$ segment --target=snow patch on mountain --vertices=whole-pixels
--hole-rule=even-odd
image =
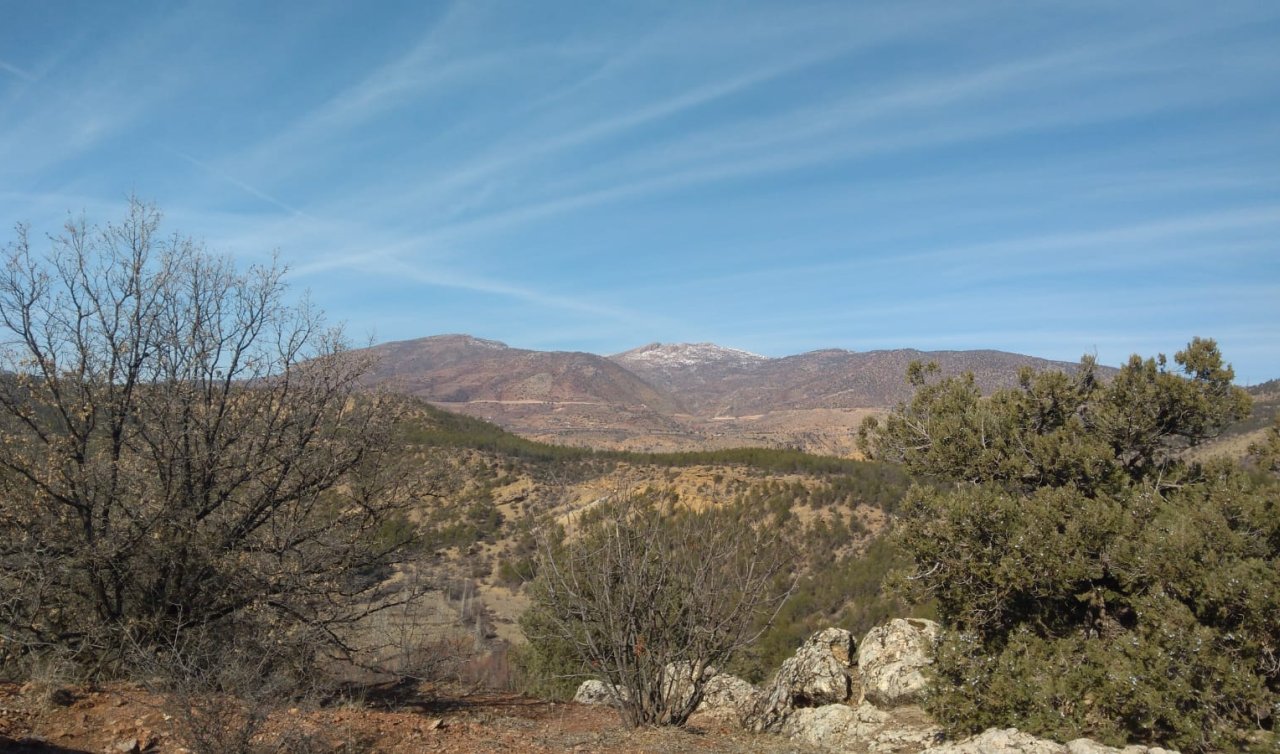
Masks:
[[[714,364],[747,366],[770,360],[767,357],[740,349],[729,348],[710,343],[679,343],[673,344],[654,343],[613,356],[612,358],[627,363],[669,369]]]

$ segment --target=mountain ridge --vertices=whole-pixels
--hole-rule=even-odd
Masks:
[[[1018,368],[1077,370],[1079,365],[991,349],[936,351],[894,348],[860,352],[830,347],[776,358],[711,343],[650,343],[609,357],[580,351],[537,351],[465,334],[450,334],[384,343],[363,350],[375,359],[365,384],[421,397],[442,407],[483,418],[535,439],[603,447],[654,450],[724,447],[747,444],[796,447],[823,453],[852,454],[855,426],[867,415],[883,412],[912,394],[903,376],[911,360],[937,361],[944,376],[971,371],[983,392],[1016,385]]]

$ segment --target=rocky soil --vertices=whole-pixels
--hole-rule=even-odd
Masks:
[[[29,684],[0,684],[0,751],[34,754],[142,754],[197,754],[242,751],[300,754],[307,752],[408,754],[412,752],[585,752],[721,754],[812,754],[854,752],[861,754],[1175,754],[1154,746],[1108,747],[1086,739],[1055,743],[1012,729],[992,729],[962,741],[945,741],[942,731],[918,705],[941,628],[931,621],[895,619],[872,630],[858,643],[848,631],[831,627],[815,634],[761,687],[713,671],[698,712],[684,728],[626,730],[612,707],[627,694],[596,681],[585,681],[574,703],[554,703],[514,695],[422,687],[390,694],[370,690],[358,701],[313,708],[280,703],[252,737],[253,748],[195,747],[189,733],[199,722],[225,735],[237,730],[237,717],[224,707],[183,707],[142,688],[122,685],[96,689]],[[672,683],[670,694],[692,694],[688,681]],[[674,666],[668,666],[668,678],[681,678]]]
[[[699,714],[685,730],[667,729],[625,730],[614,712],[606,707],[546,702],[509,694],[451,692],[399,699],[394,705],[350,704],[320,709],[283,708],[272,717],[255,741],[265,751],[338,753],[405,754],[424,752],[546,754],[568,752],[616,752],[620,754],[754,754],[820,754],[822,750],[773,736],[744,733],[724,719]],[[174,711],[156,695],[125,685],[96,689],[64,689],[55,701],[46,689],[0,683],[0,752],[19,754],[124,754],[131,752],[178,754],[193,751],[185,746]]]

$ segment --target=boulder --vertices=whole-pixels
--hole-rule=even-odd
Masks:
[[[572,701],[582,704],[595,705],[619,706],[619,698],[607,684],[599,680],[592,679],[581,683]]]
[[[1070,754],[1065,745],[1036,737],[1013,728],[999,729],[992,728],[980,734],[963,740],[925,749],[924,754]]]
[[[844,704],[831,704],[817,707],[792,710],[781,726],[780,732],[792,740],[809,744],[831,750],[845,750],[853,748],[853,740],[865,741],[873,731],[878,730],[888,718],[887,714],[868,705],[862,705],[856,709]]]
[[[913,715],[899,716],[864,703],[855,708],[844,704],[825,705],[820,707],[794,709],[782,725],[781,732],[794,741],[806,743],[834,752],[856,751],[871,754],[902,754],[917,752],[941,740],[941,729],[918,711]]]
[[[809,707],[846,701],[852,696],[852,675],[851,670],[854,658],[855,640],[849,631],[837,628],[827,628],[813,635],[793,655],[784,661],[773,683],[786,689],[794,706],[799,707]]]
[[[858,647],[857,662],[863,698],[878,707],[889,708],[919,702],[928,683],[925,668],[933,663],[933,652],[942,631],[936,622],[919,619],[893,619],[888,623],[870,630]]]
[[[1120,748],[1108,746],[1083,737],[1066,743],[1066,747],[1070,754],[1176,754],[1176,752],[1159,747],[1148,747],[1140,745],[1131,745]]]
[[[694,667],[692,663],[684,661],[669,664],[664,667],[662,679],[662,695],[670,707],[681,707],[690,700],[694,691]],[[717,669],[708,665],[702,672],[703,685],[717,675]]]
[[[939,743],[945,738],[942,728],[931,721],[915,724],[902,724],[899,720],[887,725],[874,735],[867,748],[868,754],[914,754]],[[896,716],[899,711],[912,708],[898,708],[891,713]]]
[[[921,754],[1178,754],[1164,748],[1132,745],[1121,748],[1107,746],[1088,739],[1076,739],[1065,745],[1036,737],[1013,728],[1000,730],[993,728],[973,737],[960,741],[926,749]]]
[[[779,730],[792,709],[814,707],[847,701],[852,695],[852,663],[854,656],[855,642],[851,633],[844,629],[828,628],[813,635],[782,665],[771,682],[756,696],[743,720],[744,726],[756,732]]]
[[[719,673],[714,667],[707,667],[704,672],[703,696],[696,711],[737,716],[741,715],[756,693],[756,687],[744,680],[728,674]],[[663,688],[669,702],[685,701],[693,691],[691,666],[687,663],[672,663],[664,669]],[[614,693],[605,682],[593,679],[582,682],[574,697],[574,701],[582,704],[615,706],[629,697],[629,689],[620,689],[620,695]]]
[[[745,714],[757,692],[756,686],[731,674],[719,673],[708,679],[704,687],[703,697],[697,709],[698,711],[720,716],[740,717]]]

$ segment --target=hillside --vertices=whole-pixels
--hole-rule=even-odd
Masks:
[[[839,620],[861,629],[890,613],[893,606],[879,592],[879,582],[895,558],[879,536],[908,485],[905,475],[893,465],[811,455],[788,449],[744,448],[674,453],[606,451],[551,445],[520,437],[484,421],[411,402],[403,437],[410,466],[431,490],[430,499],[408,517],[420,534],[427,568],[445,580],[443,596],[431,609],[490,638],[522,643],[516,620],[527,604],[522,585],[532,572],[532,529],[545,521],[564,523],[602,501],[619,494],[655,491],[690,507],[736,506],[750,519],[766,522],[804,554],[795,567],[804,576],[796,599],[759,646],[744,674],[772,665],[824,621]]]
[[[681,443],[694,439],[689,430],[673,418],[687,412],[671,393],[654,388],[638,376],[603,357],[581,352],[544,352],[513,348],[498,342],[461,335],[447,335],[383,344],[367,350],[375,363],[366,378],[366,384],[425,399],[445,407],[494,422],[525,434],[543,439],[607,446],[616,433],[677,437]]]
[[[430,671],[461,685],[442,699],[438,685],[415,686],[416,697],[314,709],[291,701],[266,723],[266,730],[290,732],[299,724],[318,742],[322,732],[341,742],[329,750],[418,751],[424,743],[454,751],[486,751],[498,748],[555,751],[576,747],[602,751],[808,751],[794,742],[746,737],[725,726],[696,720],[690,735],[672,731],[618,732],[613,713],[501,693],[475,693],[480,686],[509,689],[514,682],[508,652],[523,640],[516,620],[528,604],[524,586],[532,574],[532,528],[543,522],[564,522],[619,492],[651,489],[691,507],[732,506],[796,545],[797,590],[773,626],[730,670],[756,682],[817,628],[836,624],[860,633],[890,616],[930,610],[894,602],[882,594],[883,579],[902,557],[883,536],[908,481],[902,469],[890,465],[811,455],[788,449],[748,448],[657,454],[555,446],[520,437],[490,423],[411,399],[402,404],[404,464],[428,492],[403,522],[420,536],[417,570],[398,571],[385,584],[392,590],[419,574],[434,586],[424,602],[383,617],[366,627],[375,641],[407,642],[449,655],[433,655]],[[70,706],[51,705],[39,684],[0,684],[0,749],[10,744],[44,752],[45,740],[94,751],[137,741],[140,749],[165,752],[178,735],[152,692],[141,686],[75,688]],[[1253,423],[1273,416],[1277,397],[1274,386],[1256,388]],[[525,740],[536,731],[537,746]]]
[[[649,451],[670,451],[750,445],[799,448],[823,454],[856,455],[851,438],[865,416],[883,411],[911,395],[903,375],[914,360],[938,362],[943,375],[972,371],[984,392],[1013,385],[1019,368],[1074,370],[1076,365],[997,351],[921,351],[906,349],[862,352],[828,349],[776,359],[713,344],[651,344],[605,358],[588,353],[532,351],[465,335],[446,335],[385,344],[368,349],[376,363],[366,383],[426,399],[441,407],[489,420],[528,437],[564,444]]]
[[[610,357],[655,385],[673,393],[702,416],[738,416],[789,410],[835,409],[884,409],[909,398],[911,390],[903,378],[911,361],[937,362],[943,376],[972,372],[984,393],[1015,385],[1019,368],[1074,370],[1078,365],[993,350],[953,351],[924,351],[904,349],[858,352],[830,348],[782,358],[727,358],[714,351],[711,358],[655,361],[643,357],[654,351],[652,346]]]
[[[1280,379],[1274,379],[1246,388],[1253,401],[1249,417],[1228,427],[1217,439],[1191,450],[1191,456],[1201,459],[1217,456],[1224,456],[1236,459],[1244,458],[1248,454],[1250,446],[1263,440],[1266,431],[1280,416]]]
[[[513,348],[501,343],[462,335],[449,335],[383,344],[368,350],[376,361],[367,379],[404,393],[452,403],[502,403],[606,404],[623,409],[647,409],[668,414],[682,412],[682,406],[669,394],[656,390],[634,374],[601,357],[582,352],[544,352]]]

